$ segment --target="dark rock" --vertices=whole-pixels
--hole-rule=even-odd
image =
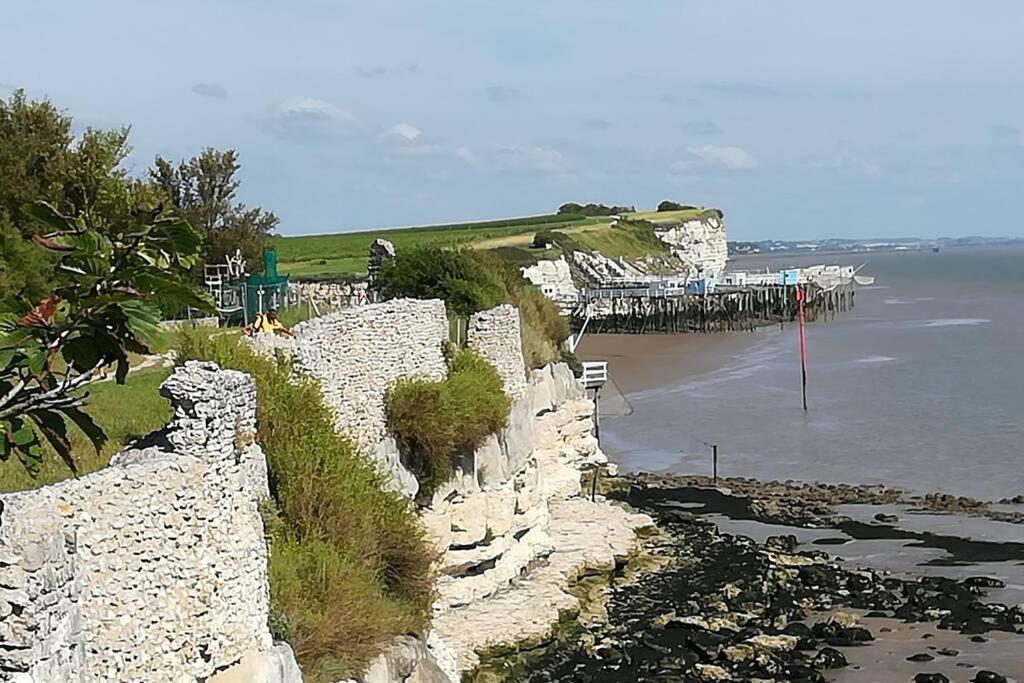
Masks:
[[[978,672],[972,680],[975,683],[1007,683],[1007,678],[1000,674],[987,670],[983,670]]]
[[[962,584],[969,587],[992,588],[1001,588],[1005,587],[1005,583],[1001,580],[996,578],[981,576],[965,578]]]
[[[972,636],[969,640],[972,642],[977,643],[983,643],[988,642],[986,638],[980,635],[976,635]]]
[[[874,515],[874,519],[879,522],[890,524],[899,522],[899,518],[895,515],[882,513],[877,513],[879,514]]]
[[[840,627],[839,631],[837,635],[823,637],[827,644],[833,646],[846,647],[860,645],[874,640],[873,636],[865,627],[853,626],[851,627]]]
[[[799,638],[808,638],[812,636],[811,628],[804,623],[800,622],[793,622],[788,624],[782,631],[783,634],[795,636]]]
[[[933,656],[927,653],[920,653],[918,654],[912,655],[906,658],[907,661],[916,662],[929,662],[934,660]]]
[[[798,541],[797,536],[791,535],[769,536],[765,541],[765,546],[770,549],[776,550],[790,554],[794,553],[798,545]]]
[[[947,657],[956,657],[959,655],[959,651],[954,649],[946,648],[944,649],[939,649],[937,652],[939,655]]]
[[[914,679],[914,683],[950,683],[949,679],[944,675],[940,673],[918,673]]]
[[[829,669],[833,669],[842,668],[848,666],[848,660],[842,652],[830,647],[826,647],[819,651],[810,664],[816,668]]]

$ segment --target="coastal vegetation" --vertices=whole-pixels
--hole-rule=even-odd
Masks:
[[[610,206],[598,203],[590,203],[583,205],[573,202],[569,202],[560,206],[558,210],[559,214],[579,215],[590,216],[610,216],[636,212],[635,207],[617,206],[614,205]]]
[[[517,306],[521,316],[524,357],[528,367],[540,367],[558,358],[561,346],[569,334],[568,324],[555,305],[535,287],[524,279],[517,266],[490,253],[467,249],[446,249],[436,246],[421,246],[397,252],[396,258],[385,264],[379,275],[379,284],[384,294],[393,297],[434,298],[443,299],[452,314],[463,317],[506,303]]]
[[[373,240],[380,238],[392,241],[398,251],[421,246],[456,247],[482,242],[521,236],[528,244],[534,232],[584,223],[587,217],[574,214],[552,214],[538,216],[456,224],[292,237],[280,237],[275,240],[282,272],[297,276],[317,276],[348,275],[365,273],[368,249]]]
[[[388,488],[380,469],[347,438],[335,430],[333,416],[315,381],[295,376],[287,364],[260,356],[231,336],[211,334],[200,329],[184,330],[179,346],[179,361],[206,360],[251,374],[256,381],[259,422],[257,440],[266,453],[272,501],[264,514],[270,543],[271,627],[275,636],[291,643],[309,681],[335,681],[359,671],[395,633],[422,633],[429,621],[432,598],[434,553],[407,499]],[[479,380],[480,368],[468,356],[458,362],[466,380]]]
[[[648,228],[631,227],[634,223],[647,221],[655,225],[721,216],[720,211],[664,201],[657,211],[637,211],[632,207],[568,203],[559,209],[559,213],[534,217],[459,224],[276,238],[274,243],[278,251],[280,272],[305,280],[345,280],[366,275],[369,245],[377,238],[393,241],[398,252],[416,247],[465,248],[490,252],[502,259],[520,265],[529,265],[541,259],[557,258],[563,252],[577,250],[587,251],[608,250],[607,255],[634,258],[663,255],[667,249]]]
[[[496,433],[506,425],[511,405],[510,399],[503,391],[501,378],[494,367],[473,350],[450,348],[448,355],[449,372],[445,379],[438,381],[410,378],[399,380],[386,394],[388,429],[394,434],[405,457],[404,461],[417,477],[422,493],[429,494],[452,476],[455,458],[472,453],[488,435]]]
[[[83,408],[89,393],[81,390],[113,366],[115,382],[124,384],[130,368],[129,354],[147,354],[162,340],[161,311],[186,306],[205,311],[213,306],[208,297],[188,282],[187,273],[197,260],[202,238],[187,222],[161,209],[134,208],[115,222],[101,223],[99,228],[82,216],[73,217],[62,213],[44,201],[23,208],[23,213],[41,228],[31,238],[36,247],[49,253],[54,267],[46,297],[36,298],[20,292],[0,300],[0,460],[16,459],[31,476],[38,473],[45,455],[44,442],[74,473],[77,467],[68,428],[78,428],[99,452],[107,438],[103,430]]]
[[[149,179],[157,195],[174,207],[177,213],[187,219],[203,236],[203,263],[223,263],[227,257],[240,252],[249,272],[259,272],[262,266],[263,253],[271,244],[271,238],[279,223],[275,214],[258,207],[249,207],[235,199],[240,184],[236,176],[241,167],[236,151],[207,148],[197,155],[176,165],[158,155],[149,174]]]

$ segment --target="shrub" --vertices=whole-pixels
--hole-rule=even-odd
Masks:
[[[395,435],[409,467],[416,475],[424,494],[432,493],[437,486],[451,478],[455,458],[471,453],[489,435],[497,432],[507,424],[511,401],[503,391],[501,378],[493,366],[475,352],[467,349],[456,349],[451,357],[448,377],[440,382],[413,378],[400,380],[389,390],[386,399],[388,427]]]
[[[590,203],[583,205],[573,202],[569,202],[559,207],[558,214],[570,214],[581,215],[589,217],[604,216],[608,216],[635,212],[635,207],[629,206],[618,206],[614,205],[610,206],[598,203]]]
[[[467,250],[446,250],[436,247],[420,247],[401,252],[381,270],[380,280],[385,295],[443,299],[451,312],[463,317],[505,303],[511,303],[519,309],[521,314],[524,357],[529,367],[538,367],[557,359],[559,348],[569,334],[568,323],[561,315],[556,305],[524,278],[517,265],[499,258],[490,252]]]
[[[561,361],[567,364],[576,378],[582,378],[584,369],[582,361],[579,358],[574,352],[564,348],[561,353]]]
[[[273,505],[267,516],[270,551],[271,604],[275,630],[288,638],[310,681],[328,681],[347,677],[371,659],[393,635],[422,631],[428,624],[432,599],[434,553],[408,501],[387,487],[385,475],[345,437],[335,432],[333,416],[314,381],[293,376],[288,365],[258,355],[231,336],[196,329],[182,331],[178,360],[204,359],[251,374],[256,382],[258,402],[258,440],[266,454]]]
[[[435,298],[444,300],[452,312],[464,316],[493,307],[505,301],[505,295],[500,284],[483,266],[472,251],[466,250],[448,250],[430,246],[409,249],[398,253],[396,258],[383,265],[378,277],[379,285],[385,296],[403,296],[417,298]]]
[[[687,210],[694,210],[698,208],[697,206],[681,204],[670,200],[664,200],[658,204],[657,209],[658,212],[665,212]]]
[[[532,247],[536,249],[546,249],[555,244],[556,242],[555,235],[549,231],[542,231],[535,233],[532,243]]]

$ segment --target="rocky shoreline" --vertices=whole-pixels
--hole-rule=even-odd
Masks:
[[[532,651],[506,680],[533,682],[565,681],[826,681],[831,672],[857,667],[851,655],[892,630],[895,623],[929,625],[974,645],[995,635],[1015,638],[1024,633],[1024,605],[1010,606],[987,601],[988,592],[1002,587],[1001,580],[981,575],[957,579],[930,576],[898,577],[884,571],[851,568],[820,550],[800,550],[795,535],[776,535],[760,543],[744,536],[728,534],[694,512],[714,511],[730,517],[804,528],[837,528],[856,523],[836,513],[837,504],[906,504],[909,499],[903,492],[875,487],[815,485],[730,479],[713,489],[705,478],[639,474],[606,480],[610,496],[654,517],[660,532],[645,541],[650,567],[638,581],[613,580],[605,591],[607,620],[570,623],[556,640]],[[908,679],[924,683],[950,680],[928,666],[937,659],[956,659],[959,649],[929,645],[927,632],[906,658],[918,671]],[[964,661],[961,670],[977,683],[1006,681],[1004,674]]]

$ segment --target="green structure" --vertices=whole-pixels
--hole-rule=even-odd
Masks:
[[[264,255],[264,273],[260,275],[254,274],[247,277],[245,281],[246,293],[246,310],[248,320],[252,320],[257,313],[272,308],[276,309],[285,307],[287,301],[289,277],[277,274],[277,255],[275,250],[265,250]]]
[[[205,282],[216,303],[219,315],[226,324],[240,324],[245,325],[252,321],[259,312],[274,308],[282,308],[287,304],[288,298],[289,277],[277,274],[277,255],[275,250],[265,250],[264,255],[264,272],[260,274],[244,275],[240,256],[229,258],[225,264],[207,265],[205,269]]]

